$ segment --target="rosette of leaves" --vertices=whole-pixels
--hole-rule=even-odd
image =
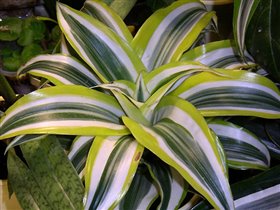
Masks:
[[[232,209],[242,205],[241,198],[253,194],[252,198],[245,206],[256,205],[254,198],[260,198],[251,191],[238,196],[231,189],[229,178],[229,168],[267,170],[270,166],[271,157],[269,150],[259,138],[251,132],[226,120],[225,116],[250,116],[258,118],[280,119],[280,92],[272,81],[258,74],[240,69],[249,68],[256,65],[252,59],[248,65],[236,53],[235,46],[229,41],[212,43],[201,48],[191,49],[204,28],[211,24],[215,13],[207,11],[201,1],[187,0],[177,1],[167,7],[157,11],[142,25],[134,38],[118,14],[100,0],[87,0],[80,12],[62,3],[57,3],[57,17],[59,26],[65,38],[61,43],[62,54],[40,55],[27,62],[18,72],[19,76],[28,73],[48,80],[51,86],[33,92],[21,98],[9,108],[1,119],[0,139],[14,138],[9,145],[9,174],[12,188],[17,195],[22,206],[35,206],[43,209],[56,208],[75,209],[79,208],[90,209],[147,209],[155,207],[159,209],[191,209],[201,201],[217,209]],[[65,158],[65,154],[57,142],[66,137],[72,144],[70,148],[66,148],[72,168]],[[269,198],[277,195],[276,190],[280,183],[276,181],[265,187],[270,191]],[[11,148],[20,145],[26,164],[15,156]],[[24,174],[27,178],[23,181],[28,188],[22,188],[21,182],[15,178]],[[84,181],[84,189],[79,181],[77,177]],[[52,147],[57,148],[57,153],[52,153]]]

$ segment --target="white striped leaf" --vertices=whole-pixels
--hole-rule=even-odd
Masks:
[[[195,210],[195,208],[194,208],[201,199],[201,196],[197,194],[194,194],[189,201],[179,208],[178,210],[184,210],[188,209]]]
[[[68,156],[69,159],[72,163],[80,177],[81,179],[84,175],[84,170],[89,150],[93,141],[94,136],[77,136],[74,140],[69,151]]]
[[[109,27],[114,31],[122,38],[128,42],[131,42],[133,38],[125,23],[124,23],[122,19],[117,13],[101,0],[86,0],[81,10],[82,11],[88,14],[97,19]]]
[[[131,43],[137,53],[141,58],[144,64],[147,68],[150,71],[155,68],[172,61],[178,61],[185,50],[186,51],[191,46],[201,32],[209,23],[214,15],[214,12],[207,12],[205,6],[200,1],[190,0],[181,0],[175,2],[169,6],[156,12],[151,16],[146,21],[141,27]]]
[[[47,79],[51,82],[56,85],[67,84],[75,84],[90,87],[96,86],[97,84],[101,84],[99,80],[92,71],[88,69],[76,59],[73,57],[60,54],[55,54],[53,55],[40,55],[35,57],[30,60],[23,66],[18,70],[17,74],[20,76],[23,74],[28,73],[32,75],[42,77]]]
[[[0,125],[0,139],[3,139],[24,134],[41,134],[45,133],[52,134],[83,135],[124,135],[129,133],[125,126],[120,124],[120,118],[124,113],[118,103],[113,97],[97,91],[80,86],[65,86],[64,85],[47,88],[35,91],[23,97],[7,110],[5,116],[1,118]]]
[[[209,70],[209,68],[197,62],[172,62],[161,66],[157,68],[145,75],[144,80],[147,87],[148,91],[152,94],[157,90],[177,76],[181,73],[188,72],[192,73],[204,71]]]
[[[269,168],[270,164],[270,155],[268,150],[266,146],[259,140],[257,136],[256,136],[248,130],[229,122],[224,121],[220,120],[209,120],[208,125],[215,133],[218,136],[225,151],[228,166],[233,168],[240,169],[250,169],[248,168],[257,169],[261,169],[263,170]]]
[[[279,177],[280,166],[278,165],[272,168],[257,175],[241,181],[236,183],[231,186],[233,191],[235,208],[238,210],[243,210],[250,209],[254,210],[261,209],[279,209],[280,203],[279,197],[280,195],[280,175]]]
[[[140,143],[155,154],[161,159],[176,169],[194,189],[201,193],[216,209],[233,209],[233,202],[227,178],[227,173],[223,151],[214,135],[210,131],[204,119],[192,105],[184,100],[173,96],[166,96],[161,101],[155,110],[154,121],[154,126],[150,127],[142,125],[124,116],[123,121],[136,139]]]
[[[212,72],[215,74],[216,72],[202,65],[196,63],[188,62],[176,62],[167,64],[160,67],[149,73],[145,78],[148,86],[150,86],[152,92],[151,95],[140,108],[143,114],[147,119],[152,119],[153,111],[156,106],[164,95],[168,94],[171,91],[177,87],[187,78],[191,77],[191,76],[201,72],[208,71]]]
[[[251,1],[245,0],[235,0],[234,3],[233,27],[233,32],[235,41],[237,45],[239,52],[243,58],[246,47],[245,46],[245,40],[246,30],[249,23],[260,1],[261,0],[249,0]]]
[[[235,45],[233,44],[232,40],[223,40],[221,41],[211,42],[200,46],[195,48],[188,51],[183,54],[180,60],[183,61],[196,61],[200,62],[205,65],[209,66],[213,68],[235,69],[248,68],[252,67],[256,65],[253,61],[253,59],[245,50],[244,54],[246,62],[241,58],[239,54],[237,54]]]
[[[86,192],[86,198],[85,209],[112,209],[116,207],[128,189],[133,177],[136,172],[144,147],[139,144],[131,136],[113,137],[115,136],[105,137],[97,136],[94,140],[88,155],[86,166],[85,182]]]
[[[104,82],[125,79],[123,80],[136,81],[139,72],[145,70],[145,68],[138,56],[134,53],[128,43],[120,37],[104,24],[96,19],[82,12],[73,9],[63,4],[59,3],[58,2],[57,11],[58,22],[62,31],[71,45],[82,59],[93,69],[100,79]]]
[[[159,191],[161,198],[160,205],[156,208],[159,209],[165,210],[168,209],[178,209],[181,203],[185,197],[187,193],[188,184],[184,179],[175,169],[171,167],[159,160],[158,161],[156,157],[151,157],[151,159],[147,159],[145,162],[150,170],[150,172],[158,185]]]
[[[231,115],[254,116],[268,118],[280,118],[280,94],[278,89],[273,82],[266,78],[257,74],[239,70],[230,71],[226,70],[218,69],[215,71],[220,72],[220,75],[208,72],[204,72],[193,76],[187,79],[177,88],[170,94],[178,96],[192,103],[200,111],[203,116],[222,116]]]
[[[157,187],[157,185],[151,176],[145,164],[140,164],[137,169],[137,171],[129,188],[129,189],[124,197],[119,204],[115,209],[116,210],[128,210],[137,209],[146,210],[150,209],[151,206],[158,197],[159,195]]]

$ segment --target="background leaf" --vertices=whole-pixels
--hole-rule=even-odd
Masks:
[[[261,0],[249,24],[248,28],[246,32],[246,45],[248,50],[254,58],[257,63],[261,65],[264,69],[268,71],[274,79],[280,82],[280,61],[279,57],[280,53],[280,30],[279,25],[280,15],[279,11],[280,5],[280,1],[276,0]]]

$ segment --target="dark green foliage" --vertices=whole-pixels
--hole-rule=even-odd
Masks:
[[[280,5],[280,1],[276,0],[261,0],[249,24],[246,34],[246,45],[248,50],[254,58],[258,64],[268,71],[275,80],[280,81],[280,59],[278,58],[280,53],[280,29],[279,25],[280,15],[279,11]]]

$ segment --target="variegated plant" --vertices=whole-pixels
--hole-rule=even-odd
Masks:
[[[61,3],[57,3],[57,13],[58,23],[64,36],[61,42],[62,54],[41,55],[32,59],[17,72],[19,76],[27,73],[34,76],[45,78],[51,86],[37,90],[21,98],[6,111],[0,122],[1,127],[0,134],[1,139],[13,138],[8,149],[19,145],[26,160],[28,167],[11,151],[9,155],[9,167],[11,184],[22,206],[27,209],[31,206],[42,209],[146,209],[153,207],[160,209],[188,209],[204,198],[216,209],[234,209],[235,204],[228,178],[228,167],[236,169],[267,169],[270,165],[270,154],[267,148],[254,134],[226,120],[225,116],[248,116],[272,119],[280,119],[280,92],[273,82],[263,76],[238,68],[250,68],[255,65],[251,56],[245,53],[238,57],[229,41],[208,44],[201,51],[199,48],[191,49],[198,37],[209,24],[215,24],[212,20],[215,14],[206,10],[204,4],[195,0],[180,0],[163,9],[158,10],[142,25],[134,38],[118,14],[100,0],[87,0],[80,12]],[[72,145],[67,155],[73,164],[66,163],[62,150],[58,148],[61,160],[52,158],[52,147],[57,148],[57,143],[64,135]],[[17,180],[16,176],[26,174],[27,180]],[[195,196],[189,201],[184,198],[189,192]],[[35,188],[22,188],[23,182]],[[78,175],[84,183],[84,189]],[[245,63],[243,57],[250,61]],[[47,166],[43,164],[45,159]]]

